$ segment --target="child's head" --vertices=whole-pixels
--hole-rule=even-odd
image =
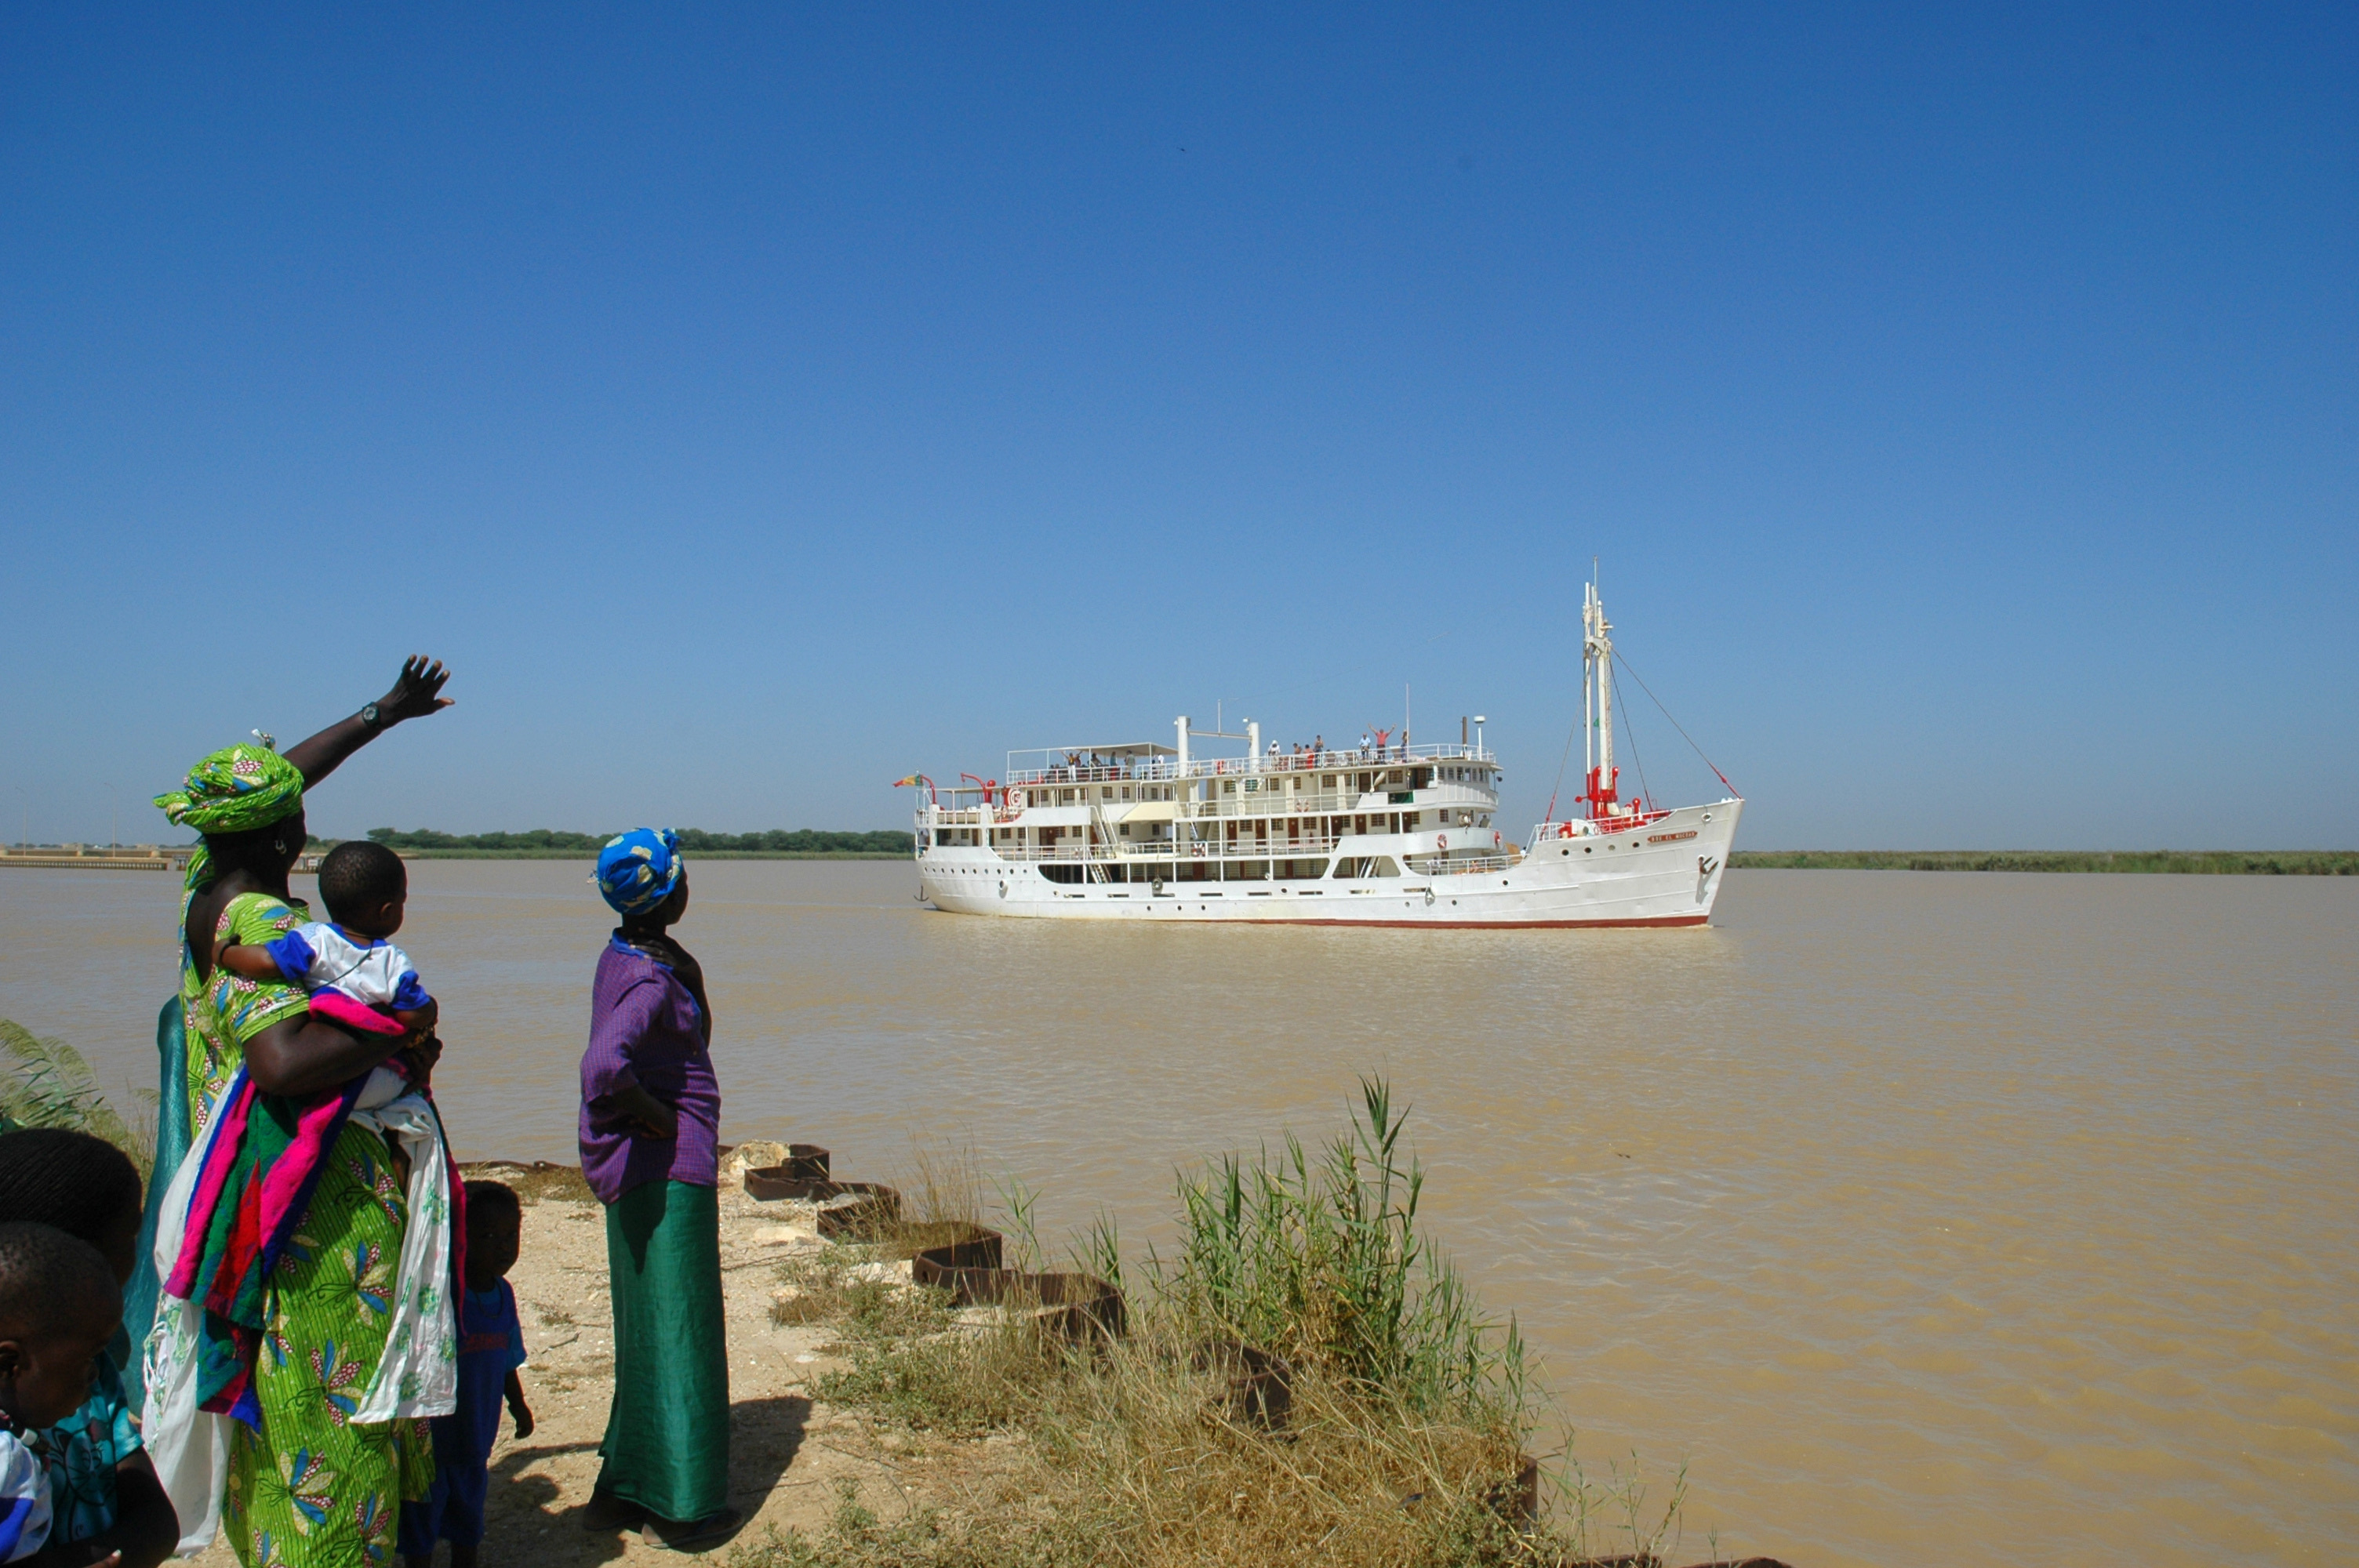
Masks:
[[[143,1187],[138,1173],[127,1156],[114,1144],[85,1132],[59,1129],[32,1129],[0,1134],[0,1223],[31,1223],[53,1227],[97,1249],[121,1283],[127,1283],[137,1264],[137,1236],[143,1217]]]
[[[332,921],[357,935],[381,939],[392,936],[403,924],[407,893],[406,870],[400,858],[392,850],[371,840],[353,840],[338,844],[323,858],[318,872],[321,895]]]
[[[92,1246],[50,1226],[20,1222],[0,1224],[0,1409],[24,1428],[48,1428],[66,1420],[89,1398],[96,1357],[121,1327],[123,1297],[107,1262]]]
[[[515,1191],[500,1183],[471,1180],[465,1184],[466,1211],[466,1284],[473,1291],[488,1290],[515,1265],[520,1250],[521,1206]]]

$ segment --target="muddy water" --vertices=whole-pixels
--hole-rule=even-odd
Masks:
[[[903,864],[701,865],[685,936],[710,969],[731,1136],[792,1136],[832,1145],[845,1174],[892,1176],[919,1136],[947,1129],[1044,1192],[1045,1237],[1109,1207],[1135,1243],[1161,1223],[1175,1163],[1339,1119],[1357,1074],[1381,1070],[1411,1102],[1434,1217],[1494,1307],[1517,1312],[1591,1464],[1636,1449],[1658,1483],[1684,1460],[1692,1484],[1686,1537],[1819,1563],[2359,1561],[2359,886],[2351,881],[1754,871],[1732,875],[1711,931],[1569,934],[1117,927],[923,914]],[[607,922],[573,864],[429,862],[417,864],[408,945],[446,1010],[442,1099],[462,1155],[567,1155],[590,971]],[[82,1044],[113,1083],[152,1076],[151,1017],[172,984],[171,886],[151,875],[0,871],[0,1012]]]

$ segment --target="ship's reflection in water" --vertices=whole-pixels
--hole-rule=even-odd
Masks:
[[[1636,1446],[1658,1476],[1690,1463],[1690,1536],[1810,1563],[2359,1561],[2359,1170],[2348,1137],[2359,1119],[2359,888],[2343,880],[1738,871],[1709,931],[1560,933],[1128,926],[965,918],[920,912],[906,863],[700,863],[686,939],[710,972],[730,1131],[826,1143],[864,1171],[889,1173],[917,1136],[954,1133],[1045,1193],[1046,1237],[1109,1207],[1136,1246],[1158,1233],[1176,1162],[1340,1119],[1358,1073],[1389,1075],[1431,1173],[1429,1209],[1495,1310],[1518,1314],[1593,1467]],[[441,1098],[461,1155],[567,1156],[590,972],[608,922],[573,863],[418,862],[406,942],[445,1006]],[[170,880],[14,871],[0,909],[7,1013],[86,1046],[110,1082],[153,1075],[144,1038],[172,981]]]

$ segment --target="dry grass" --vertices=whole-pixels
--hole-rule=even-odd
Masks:
[[[799,1263],[794,1321],[841,1323],[851,1365],[821,1379],[818,1397],[882,1427],[1000,1440],[972,1448],[965,1477],[929,1507],[882,1520],[848,1493],[830,1528],[739,1549],[739,1568],[946,1568],[1234,1564],[1463,1565],[1555,1564],[1607,1552],[1653,1558],[1676,1525],[1682,1487],[1653,1509],[1636,1471],[1594,1485],[1576,1470],[1552,1474],[1553,1523],[1527,1515],[1518,1481],[1538,1411],[1514,1332],[1487,1324],[1451,1269],[1415,1233],[1419,1170],[1397,1153],[1399,1129],[1380,1083],[1368,1084],[1357,1126],[1310,1157],[1297,1145],[1257,1163],[1223,1162],[1181,1181],[1184,1233],[1179,1256],[1134,1269],[1129,1336],[1118,1341],[1063,1342],[1025,1319],[980,1323],[948,1313],[935,1292],[881,1290],[859,1279],[853,1258]],[[1290,1398],[1281,1421],[1262,1421],[1235,1381],[1245,1346],[1283,1349]],[[1088,1249],[1118,1269],[1113,1236],[1102,1232]]]
[[[1197,1353],[1190,1325],[1159,1314],[1122,1343],[1080,1346],[1060,1344],[1022,1325],[854,1344],[853,1368],[822,1380],[821,1397],[888,1424],[968,1437],[991,1431],[1020,1434],[952,1503],[884,1524],[851,1505],[821,1537],[785,1537],[743,1554],[744,1568],[960,1568],[968,1563],[1116,1563],[1161,1568],[1209,1563],[1503,1564],[1561,1561],[1571,1542],[1517,1520],[1514,1502],[1523,1435],[1513,1423],[1423,1413],[1369,1397],[1347,1379],[1319,1370],[1297,1377],[1288,1422],[1279,1431],[1238,1419],[1225,1370]]]
[[[782,1262],[777,1272],[782,1289],[771,1307],[771,1320],[781,1325],[830,1324],[840,1326],[849,1338],[866,1343],[891,1343],[940,1332],[952,1322],[940,1292],[917,1289],[873,1275],[873,1265],[883,1260],[883,1248],[844,1245]]]
[[[905,1220],[914,1224],[981,1224],[984,1217],[984,1179],[972,1141],[913,1139],[908,1172],[900,1180]]]

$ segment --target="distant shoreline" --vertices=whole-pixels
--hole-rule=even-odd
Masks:
[[[2359,874],[2359,851],[2072,851],[1739,850],[1729,855],[1731,870],[1831,870],[2343,876]]]
[[[404,860],[559,860],[592,862],[596,860],[596,850],[509,849],[396,849]],[[810,851],[708,850],[687,852],[685,858],[699,862],[719,860],[901,860],[913,859],[910,851],[814,850]]]
[[[2359,851],[2077,851],[1736,850],[1728,857],[1731,870],[1808,870],[2332,876],[2359,875]],[[107,850],[74,846],[0,846],[0,868],[179,871],[185,864],[190,846]],[[402,847],[396,851],[408,860],[593,860],[596,851],[583,849]],[[688,853],[692,860],[878,861],[911,860],[910,850],[776,850],[702,849]]]

